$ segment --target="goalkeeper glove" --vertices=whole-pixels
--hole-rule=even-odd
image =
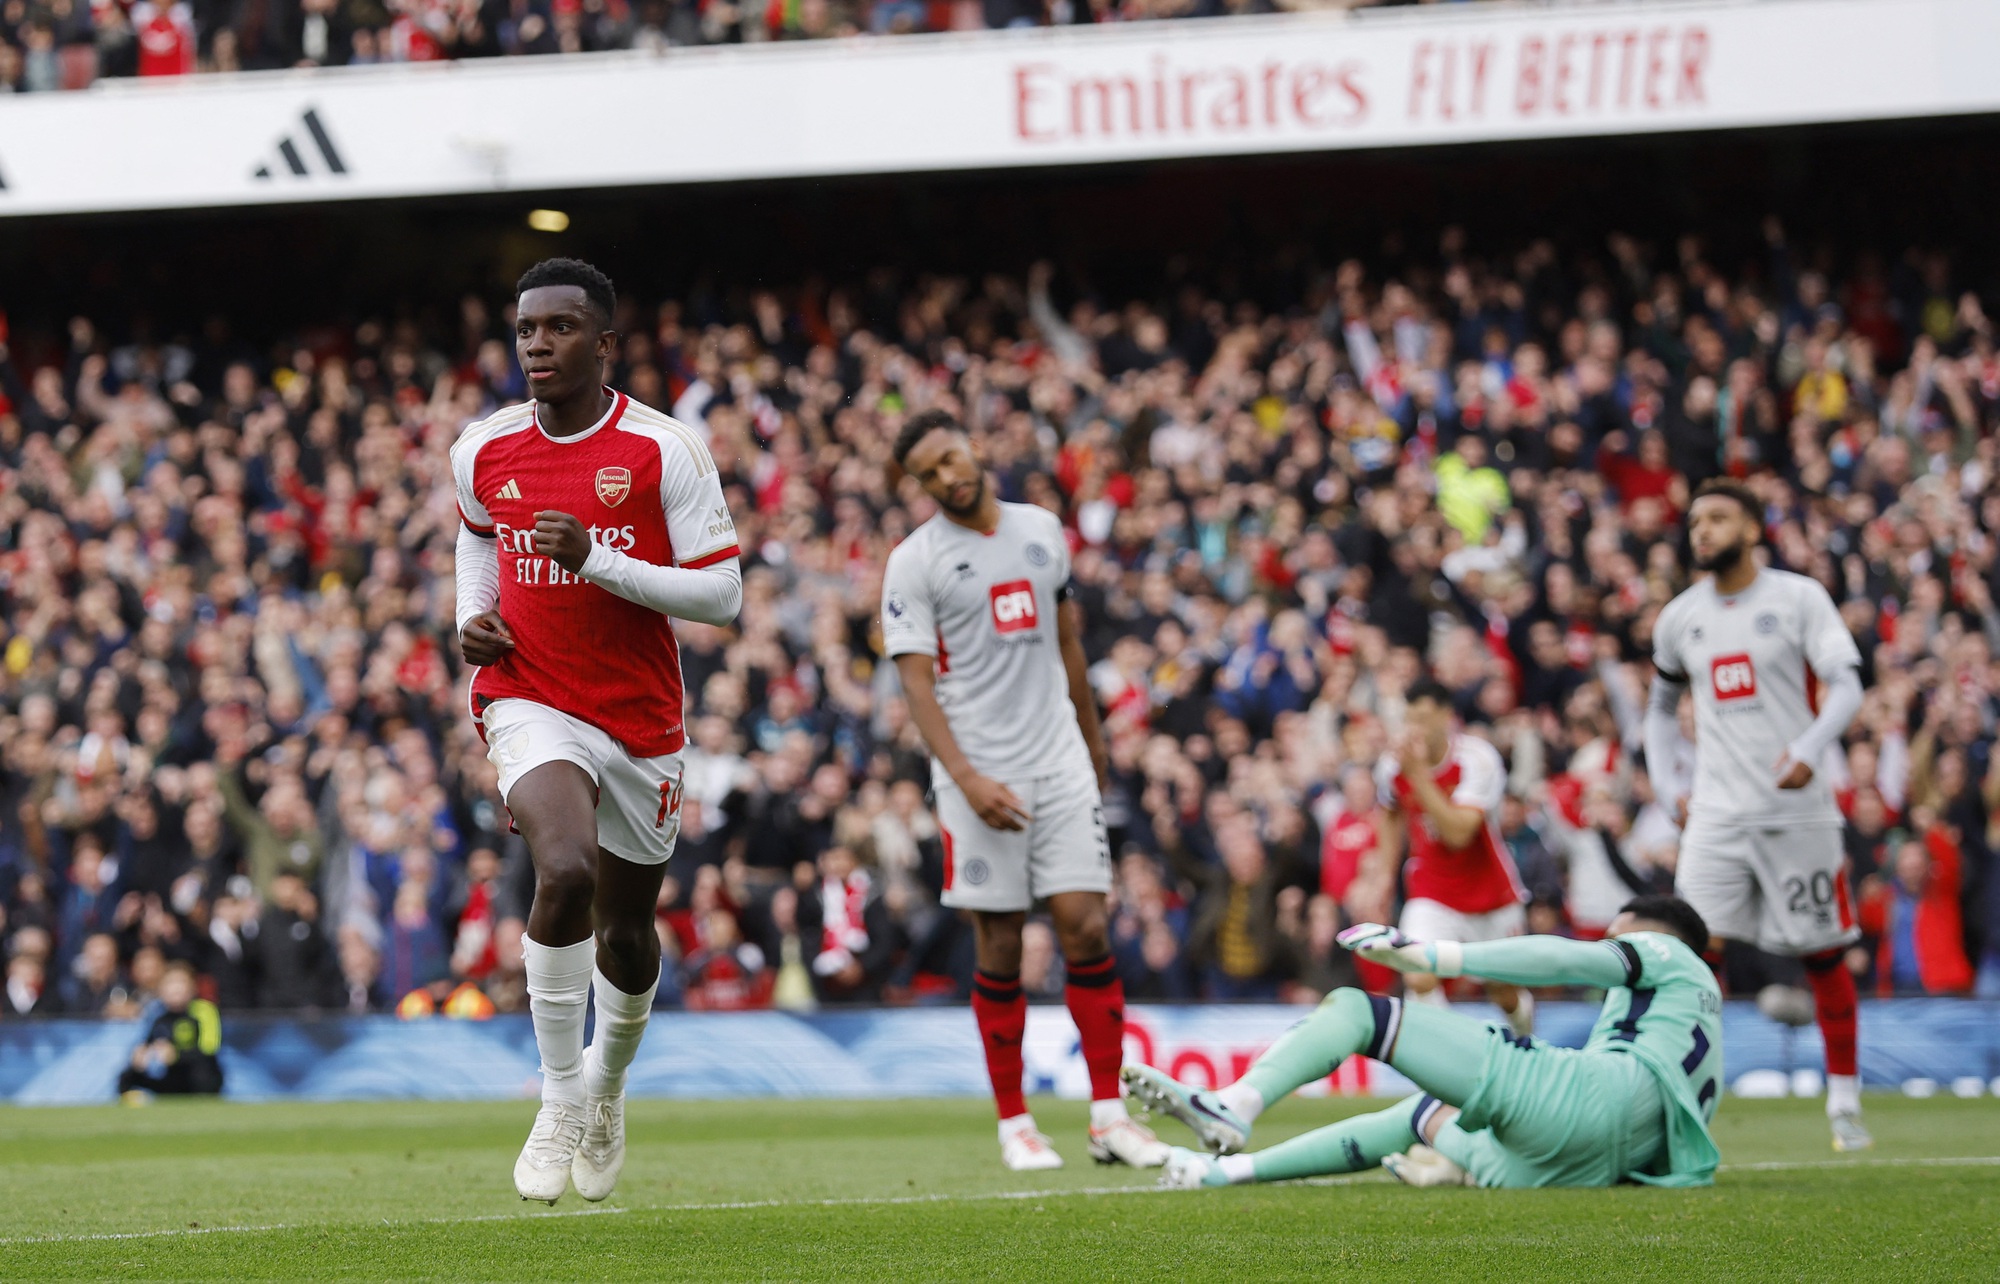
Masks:
[[[1402,973],[1426,973],[1446,978],[1461,976],[1463,966],[1462,947],[1456,942],[1421,942],[1392,927],[1366,922],[1347,929],[1337,935],[1337,942],[1360,957]]]

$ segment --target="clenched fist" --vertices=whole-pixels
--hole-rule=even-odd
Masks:
[[[470,619],[461,633],[461,650],[466,663],[484,668],[497,663],[516,647],[511,631],[496,611],[486,611]]]
[[[535,552],[548,557],[572,575],[578,574],[590,552],[591,544],[587,530],[576,517],[566,513],[550,510],[536,513],[533,544]]]

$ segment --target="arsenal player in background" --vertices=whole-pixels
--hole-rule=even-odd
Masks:
[[[1381,802],[1394,818],[1391,827],[1402,831],[1402,842],[1392,835],[1376,848],[1374,880],[1393,889],[1398,860],[1407,852],[1400,869],[1406,884],[1400,930],[1416,939],[1478,944],[1518,935],[1525,929],[1525,892],[1498,829],[1507,773],[1499,752],[1488,742],[1455,729],[1451,692],[1435,680],[1413,682],[1406,694],[1406,729],[1395,750],[1378,762],[1377,777]],[[1484,989],[1520,1037],[1533,1029],[1533,995],[1515,985],[1487,978]],[[1414,972],[1404,977],[1408,997],[1416,1001],[1445,1005],[1449,1000],[1438,977]]]
[[[597,268],[572,259],[551,259],[533,267],[519,280],[516,350],[532,399],[467,427],[451,453],[462,526],[457,543],[457,617],[464,659],[474,666],[471,712],[499,773],[499,790],[533,857],[537,887],[524,941],[527,988],[543,1076],[542,1105],[514,1171],[520,1196],[554,1204],[573,1180],[580,1196],[600,1201],[612,1191],[624,1158],[624,1077],[645,1030],[661,966],[653,910],[679,827],[683,737],[683,680],[669,615],[722,626],[735,618],[742,599],[736,532],[703,436],[601,384],[603,369],[615,350],[613,285]],[[597,1012],[595,1040],[583,1047],[585,1008],[594,989]]]

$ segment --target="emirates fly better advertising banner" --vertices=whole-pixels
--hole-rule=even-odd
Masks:
[[[581,188],[820,175],[939,171],[1905,118],[2000,112],[2000,2],[1992,0],[1694,0],[1545,7],[1504,3],[825,42],[180,78],[0,99],[0,216]]]

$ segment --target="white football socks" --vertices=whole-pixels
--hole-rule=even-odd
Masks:
[[[1036,1131],[1035,1122],[1031,1113],[1024,1113],[998,1121],[999,1138],[1003,1143],[1017,1134]]]
[[[1413,987],[1406,987],[1405,1002],[1417,1002],[1448,1009],[1452,1004],[1444,986],[1440,984],[1428,990],[1420,991]]]
[[[1830,1118],[1839,1115],[1859,1115],[1861,1111],[1860,1089],[1861,1081],[1858,1075],[1827,1075],[1826,1080],[1826,1112]]]
[[[1266,1104],[1262,1095],[1257,1089],[1245,1081],[1241,1080],[1230,1086],[1216,1091],[1215,1095],[1222,1104],[1236,1114],[1247,1123],[1252,1122],[1262,1113]]]
[[[593,937],[567,946],[550,946],[536,942],[523,933],[523,953],[530,1008],[543,1075],[543,1101],[565,1101],[581,1109],[585,1095],[581,1074],[584,1022],[594,965],[596,945]]]
[[[1234,1154],[1220,1157],[1217,1162],[1221,1173],[1233,1184],[1243,1184],[1255,1181],[1254,1164],[1254,1156],[1246,1154]]]
[[[1130,1117],[1122,1097],[1109,1098],[1090,1102],[1089,1124],[1092,1129],[1102,1129]]]
[[[593,1055],[586,1063],[586,1089],[591,1096],[614,1096],[624,1089],[626,1070],[635,1056],[646,1029],[659,978],[657,972],[653,983],[639,994],[627,994],[616,987],[601,972],[593,969],[593,990],[596,1007],[596,1025],[591,1044]]]

